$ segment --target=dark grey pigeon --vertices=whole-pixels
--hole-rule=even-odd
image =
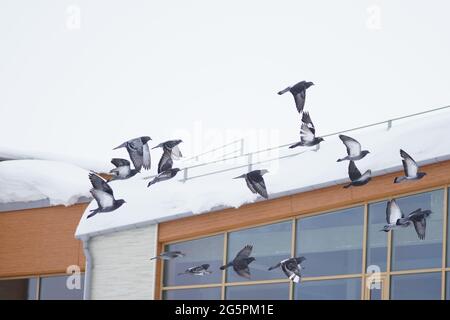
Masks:
[[[156,176],[153,180],[148,183],[147,187],[148,187],[155,183],[168,180],[176,176],[176,174],[181,170],[178,168],[174,168],[162,172]]]
[[[109,172],[113,175],[110,181],[117,180],[124,180],[132,177],[138,173],[139,171],[135,169],[131,169],[130,167],[130,163],[128,160],[124,159],[116,158],[112,158],[111,162],[116,168],[113,169]]]
[[[154,257],[149,260],[160,259],[165,260],[169,260],[180,257],[184,257],[186,255],[180,251],[166,251],[168,252],[163,252],[157,256]]]
[[[287,87],[287,88],[278,92],[278,95],[281,95],[287,92],[290,92],[293,96],[295,101],[296,107],[298,112],[301,113],[303,112],[305,102],[306,94],[306,90],[310,87],[314,85],[314,83],[312,82],[302,81],[298,83],[291,87]]]
[[[201,264],[203,265],[192,267],[187,269],[183,272],[182,273],[178,273],[178,275],[186,275],[184,274],[193,275],[202,276],[213,273],[209,270],[208,269],[210,265],[208,264]]]
[[[363,175],[356,166],[354,162],[355,161],[350,161],[348,169],[348,174],[351,181],[351,183],[345,186],[344,187],[344,188],[348,188],[352,186],[362,186],[368,183],[371,179],[371,169],[367,170]]]
[[[90,192],[98,204],[98,208],[90,211],[91,213],[86,218],[90,218],[100,212],[110,212],[115,210],[124,204],[126,202],[123,199],[115,200],[112,189],[105,180],[96,174],[91,172],[89,175],[89,178],[93,187]]]
[[[267,199],[269,198],[268,195],[264,179],[263,180],[263,175],[269,172],[267,171],[269,170],[262,169],[264,170],[255,170],[237,177],[233,178],[234,179],[244,178],[246,182],[248,187],[253,193],[258,194]]]
[[[369,151],[365,150],[361,151],[361,147],[360,143],[356,140],[350,137],[343,135],[339,135],[339,137],[346,147],[348,155],[345,157],[337,160],[337,162],[348,160],[355,161],[359,160],[365,157],[366,155],[370,153]]]
[[[250,279],[251,274],[250,273],[249,264],[255,260],[255,258],[254,257],[250,257],[252,250],[253,246],[251,245],[247,245],[242,249],[241,249],[233,260],[233,261],[225,265],[220,267],[220,270],[223,270],[229,267],[233,267],[233,270],[240,276],[245,278]]]
[[[136,138],[125,142],[112,150],[125,147],[127,150],[136,170],[140,171],[143,166],[148,171],[151,167],[151,157],[149,147],[147,143],[151,138],[147,136]]]
[[[305,111],[302,116],[302,122],[300,132],[300,142],[290,146],[289,148],[294,148],[300,146],[304,146],[308,147],[316,145],[325,140],[321,137],[316,137],[315,134],[315,128],[313,123],[310,117],[309,112]]]
[[[395,199],[393,199],[387,202],[386,213],[386,219],[387,223],[380,232],[381,231],[389,232],[391,230],[395,229],[399,227],[407,227],[409,226],[411,222],[407,219],[405,218],[403,213],[402,211],[396,202]]]
[[[403,159],[402,160],[405,176],[397,177],[394,179],[394,183],[399,183],[403,181],[407,181],[423,179],[422,178],[427,174],[423,172],[418,172],[419,168],[417,164],[411,156],[403,150],[400,150],[400,154]]]
[[[420,240],[424,240],[425,238],[426,224],[426,220],[431,213],[432,213],[431,210],[423,210],[420,208],[413,212],[408,215],[407,219],[412,222],[415,228],[415,230]]]
[[[298,284],[301,280],[301,275],[300,271],[304,268],[301,265],[302,262],[306,260],[306,258],[304,257],[293,257],[295,258],[284,259],[274,266],[273,266],[268,269],[269,271],[277,268],[281,267],[282,270],[289,279]]]
[[[179,149],[178,144],[182,142],[182,140],[170,140],[160,144],[153,148],[151,149],[154,149],[160,147],[163,149],[163,153],[160,160],[158,164],[158,173],[160,173],[167,170],[172,168],[173,164],[173,160],[177,160],[182,157],[182,153]]]

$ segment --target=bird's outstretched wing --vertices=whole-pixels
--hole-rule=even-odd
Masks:
[[[305,101],[306,91],[304,90],[300,90],[302,91],[293,94],[297,110],[300,113],[302,113],[304,107]]]
[[[293,258],[295,259],[297,264],[300,264],[306,260],[306,258],[302,256],[301,257],[297,257]]]
[[[113,191],[106,181],[102,178],[93,172],[92,172],[90,173],[89,174],[89,178],[94,189],[97,190],[102,191],[111,195],[112,197],[113,195]]]
[[[307,124],[303,123],[302,123],[300,131],[300,138],[303,143],[306,143],[311,142],[314,140],[315,136],[314,132],[311,129]]]
[[[387,202],[386,213],[386,220],[388,224],[395,225],[397,221],[403,217],[402,211],[394,199]]]
[[[140,171],[143,165],[143,147],[142,145],[138,146],[129,144],[128,146],[127,144],[127,150],[129,154],[134,166],[136,170]]]
[[[287,263],[281,265],[282,270],[289,279],[296,283],[300,282],[301,278],[300,270],[299,269],[297,265],[293,262],[287,262]]]
[[[263,197],[267,199],[268,195],[264,179],[263,179],[262,175],[256,172],[252,172],[247,175],[248,181],[249,184],[251,184],[251,188],[250,185],[249,188],[254,190],[255,191]]]
[[[158,173],[164,172],[165,171],[171,169],[173,165],[173,161],[171,157],[170,151],[166,150],[165,149],[158,164]]]
[[[148,144],[147,143],[142,146],[142,153],[143,153],[142,157],[142,161],[144,169],[149,170],[151,167],[151,156]]]
[[[113,158],[111,161],[112,164],[117,167],[126,166],[130,167],[130,162],[128,160],[119,158]]]
[[[253,247],[252,245],[247,245],[242,249],[240,250],[236,256],[236,258],[241,259],[247,258],[250,257]]]
[[[304,111],[302,117],[302,123],[305,123],[306,125],[314,135],[315,133],[315,128],[308,111]]]
[[[235,268],[235,271],[239,276],[249,279],[251,278],[250,270],[248,266],[247,267],[238,269]]]
[[[361,174],[359,170],[356,166],[354,161],[350,161],[348,169],[349,178],[353,181],[360,179],[362,175]]]
[[[112,207],[114,204],[114,199],[113,195],[110,194],[101,190],[92,188],[90,191],[91,194],[96,201],[97,203],[99,208],[105,208]]]
[[[181,158],[182,156],[182,154],[178,146],[179,145],[177,145],[172,148],[172,150],[171,155],[174,160],[177,160]]]
[[[346,147],[347,151],[347,154],[350,156],[358,156],[361,152],[361,147],[360,143],[356,140],[350,137],[343,135],[339,135],[339,137]]]
[[[418,220],[413,220],[413,223],[417,234],[420,240],[424,240],[425,239],[426,225],[426,220],[424,216],[422,219]]]
[[[403,159],[402,161],[404,169],[405,175],[409,177],[413,177],[417,176],[418,170],[418,166],[414,159],[407,153],[403,150],[400,150],[400,154]]]

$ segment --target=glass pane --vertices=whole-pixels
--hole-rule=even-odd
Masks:
[[[281,269],[277,270],[268,271],[269,267],[275,265],[280,261],[291,256],[291,244],[292,220],[280,223],[233,232],[229,233],[228,238],[228,261],[232,261],[238,252],[247,245],[254,245],[251,256],[255,257],[255,261],[251,262],[249,266],[251,275],[251,280],[262,280],[286,278]],[[227,282],[249,281],[250,280],[236,274],[232,267],[227,268]]]
[[[189,289],[185,289],[171,290],[163,291],[163,299],[166,300],[221,300],[221,287],[218,288],[207,288]]]
[[[426,235],[424,240],[420,240],[413,225],[406,228],[401,228],[394,230],[392,235],[393,241],[392,270],[419,269],[441,267],[442,263],[442,243],[443,203],[444,190],[437,190],[435,191],[396,199],[398,205],[406,216],[413,211],[420,208],[424,210],[431,210],[432,214],[426,219]]]
[[[361,296],[361,278],[353,278],[351,279],[323,280],[321,281],[305,281],[299,284],[295,284],[295,299],[298,300],[359,300]]]
[[[219,235],[167,245],[165,248],[166,251],[182,251],[186,256],[177,258],[164,262],[164,286],[191,285],[213,283],[220,283],[222,280],[222,273],[219,268],[223,263],[224,234]],[[208,270],[213,273],[201,276],[189,274],[181,274],[188,268],[202,265],[203,264],[210,264]]]
[[[37,280],[36,278],[32,278],[28,279],[22,279],[4,280],[0,280],[0,300],[36,300]]]
[[[379,288],[372,288],[370,291],[370,300],[382,300],[382,286],[381,284]]]
[[[450,300],[450,272],[447,272],[446,275],[446,300]]]
[[[360,274],[362,271],[362,255],[364,207],[357,207],[330,213],[299,219],[297,225],[297,256],[303,256],[307,259],[304,263],[305,268],[303,273],[305,277],[316,276],[346,274]]]
[[[386,223],[386,211],[387,201],[375,203],[368,205],[368,225],[367,248],[367,267],[373,266],[377,266],[380,271],[386,271],[387,257],[387,243],[388,233],[384,232],[380,232]]]
[[[234,286],[230,286],[226,288],[226,299],[229,300],[245,300],[243,299],[252,300],[289,300],[289,283],[281,283],[279,284],[268,284],[254,285]]]
[[[423,274],[397,275],[391,277],[391,293],[390,300],[441,300],[441,273],[425,273]]]
[[[79,278],[74,282],[72,281],[74,276],[56,276],[41,278],[40,283],[40,300],[83,300],[84,276],[82,273]]]

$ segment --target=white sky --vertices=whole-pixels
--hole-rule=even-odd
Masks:
[[[110,157],[124,155],[111,149],[127,139],[147,134],[157,141],[181,137],[185,142],[182,149],[186,155],[192,155],[242,135],[255,132],[260,139],[246,146],[248,150],[295,141],[298,137],[299,121],[291,95],[278,96],[276,92],[301,80],[311,80],[317,85],[308,90],[305,110],[309,110],[319,135],[339,130],[450,104],[450,1],[374,0],[267,1],[122,1],[0,0],[0,106],[2,118],[0,148],[50,152],[109,161]],[[69,28],[74,12],[67,9],[72,5],[80,9],[80,29]]]

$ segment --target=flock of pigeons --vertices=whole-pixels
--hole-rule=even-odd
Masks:
[[[151,166],[151,157],[148,142],[152,139],[146,135],[125,142],[114,149],[126,148],[134,166],[133,170],[129,161],[125,159],[115,158],[110,162],[116,167],[110,171],[112,178],[108,181],[128,179],[140,172],[142,168],[149,170]],[[278,92],[279,96],[289,91],[293,96],[297,110],[301,116],[300,135],[300,141],[290,146],[289,148],[318,146],[325,139],[316,136],[315,127],[308,111],[304,111],[306,92],[315,83],[302,81],[292,86]],[[426,220],[432,211],[419,208],[411,213],[406,217],[394,199],[387,203],[386,214],[387,223],[381,231],[387,232],[400,227],[404,228],[413,225],[420,240],[425,239]],[[336,162],[349,161],[348,174],[351,182],[343,188],[365,186],[371,179],[371,169],[362,174],[355,163],[367,156],[371,152],[362,149],[361,144],[353,138],[345,135],[339,135],[340,139],[346,147],[347,155]],[[93,187],[90,191],[99,207],[91,211],[87,218],[91,217],[100,212],[110,212],[115,210],[126,202],[122,199],[116,200],[112,190],[107,181],[92,171],[88,176]],[[148,183],[147,187],[159,182],[171,179],[179,172],[180,168],[173,168],[173,161],[183,157],[178,147],[182,140],[171,140],[161,143],[152,149],[163,148],[163,153],[158,164],[158,175]],[[231,266],[238,275],[250,279],[250,273],[249,264],[256,259],[250,256],[253,249],[253,245],[247,245],[239,251],[233,260],[219,269],[223,270]],[[234,178],[244,178],[250,191],[267,199],[269,198],[263,175],[269,171],[262,168],[262,170],[254,170]],[[417,164],[411,156],[403,150],[400,151],[405,175],[394,179],[394,183],[400,183],[406,181],[418,180],[424,177],[426,173],[420,172]],[[301,263],[307,259],[303,257],[294,257],[283,260],[267,270],[272,270],[280,267],[289,279],[295,282],[299,282],[301,278],[300,270],[302,269]],[[209,263],[189,268],[180,274],[205,275],[210,274]],[[157,258],[168,260],[185,256],[181,251],[162,252]]]

